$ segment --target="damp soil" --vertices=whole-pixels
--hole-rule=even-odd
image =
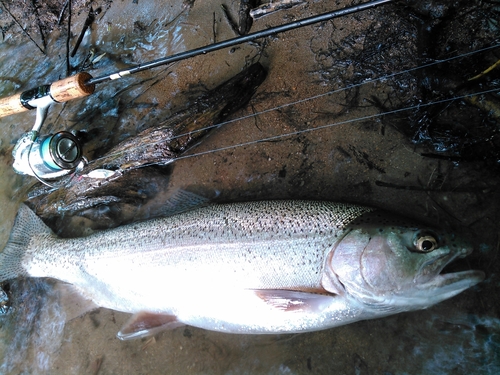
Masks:
[[[357,323],[321,332],[293,335],[227,335],[185,326],[156,335],[154,339],[122,342],[115,335],[129,315],[101,309],[67,323],[62,332],[50,325],[58,314],[42,305],[25,305],[45,320],[22,332],[9,319],[2,320],[1,349],[5,373],[90,374],[261,374],[328,374],[419,373],[492,374],[500,372],[500,302],[498,298],[500,145],[498,88],[500,74],[494,64],[500,59],[500,3],[493,1],[401,1],[399,2],[202,56],[98,86],[95,94],[84,99],[52,106],[43,129],[47,134],[67,129],[85,135],[84,154],[94,160],[120,142],[162,122],[178,110],[192,104],[200,94],[211,89],[258,61],[269,73],[249,103],[193,147],[155,179],[154,195],[137,212],[135,220],[149,218],[151,205],[162,206],[179,190],[195,192],[213,201],[226,202],[266,199],[320,199],[372,205],[464,233],[472,240],[476,251],[459,267],[485,270],[487,277],[483,283],[428,310]],[[224,15],[220,1],[71,1],[71,18],[64,1],[0,1],[0,97],[45,84],[84,70],[96,77],[132,65],[237,36]],[[33,126],[35,113],[28,112],[0,119],[0,199],[3,210],[0,225],[0,242],[6,243],[19,203],[27,200],[36,180],[13,173],[11,152],[16,140]],[[343,0],[310,1],[266,16],[252,23],[251,32],[353,4]],[[71,226],[52,228],[65,236],[82,234],[91,224],[86,217],[62,217]],[[73,57],[69,57],[90,13],[94,19]],[[37,286],[38,300],[54,303],[49,286]],[[240,2],[222,1],[237,21]],[[15,348],[10,345],[14,331],[25,336]]]

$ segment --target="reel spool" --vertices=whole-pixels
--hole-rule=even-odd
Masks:
[[[36,132],[32,131],[23,135],[17,143],[13,151],[14,162],[13,167],[16,172],[20,174],[29,175],[33,176],[44,182],[43,180],[51,180],[59,178],[74,172],[78,166],[84,167],[85,161],[82,155],[82,149],[79,140],[71,133],[64,131],[59,132],[55,134],[39,137]]]

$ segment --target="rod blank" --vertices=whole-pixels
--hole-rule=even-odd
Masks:
[[[173,55],[146,63],[134,66],[126,70],[107,75],[93,78],[87,84],[95,84],[110,80],[118,79],[124,76],[147,70],[167,64],[186,59],[203,54],[230,47],[240,44],[298,28],[329,20],[368,9],[384,4],[393,2],[395,0],[373,0],[365,3],[326,13],[314,16],[301,20],[270,28],[206,46]]]

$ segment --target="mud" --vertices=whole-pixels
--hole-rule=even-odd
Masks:
[[[174,163],[166,175],[155,175],[155,195],[136,217],[147,218],[151,207],[161,207],[173,190],[195,189],[198,194],[218,201],[299,198],[345,201],[381,207],[417,219],[445,226],[470,236],[476,251],[457,267],[483,269],[488,277],[482,284],[428,310],[354,324],[321,332],[296,335],[266,336],[227,335],[186,327],[156,335],[154,341],[120,342],[115,336],[128,315],[102,309],[67,323],[60,336],[48,335],[50,346],[39,337],[22,341],[37,353],[37,344],[52,348],[44,363],[33,361],[31,356],[13,356],[9,345],[20,321],[2,320],[3,369],[13,373],[87,374],[244,373],[321,374],[424,373],[493,374],[500,372],[500,305],[498,297],[499,206],[498,70],[480,75],[499,60],[499,4],[495,1],[402,1],[400,2],[199,57],[99,86],[95,94],[82,100],[52,107],[43,131],[73,130],[90,134],[84,153],[96,158],[115,145],[176,112],[201,92],[213,88],[257,60],[267,68],[269,74],[248,105]],[[4,96],[51,82],[83,68],[95,77],[127,66],[236,36],[218,2],[114,1],[92,1],[93,9],[101,8],[73,59],[68,57],[88,15],[89,2],[72,1],[71,33],[67,47],[67,13],[57,22],[63,2],[54,2],[52,11],[37,2],[40,23],[29,2],[1,2],[0,95]],[[0,199],[2,206],[0,241],[5,244],[18,206],[36,181],[13,173],[11,151],[17,138],[32,127],[35,114],[31,112],[0,119]],[[250,32],[352,4],[348,1],[309,2],[254,20]],[[224,5],[237,21],[240,3],[227,1]],[[23,24],[23,32],[5,7]],[[42,42],[39,23],[45,34],[46,48]],[[45,12],[48,23],[39,15]]]

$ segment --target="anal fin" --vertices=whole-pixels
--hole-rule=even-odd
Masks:
[[[116,336],[122,340],[128,340],[150,336],[162,331],[176,328],[185,324],[178,321],[174,315],[145,312],[140,312],[133,315],[121,329]]]

